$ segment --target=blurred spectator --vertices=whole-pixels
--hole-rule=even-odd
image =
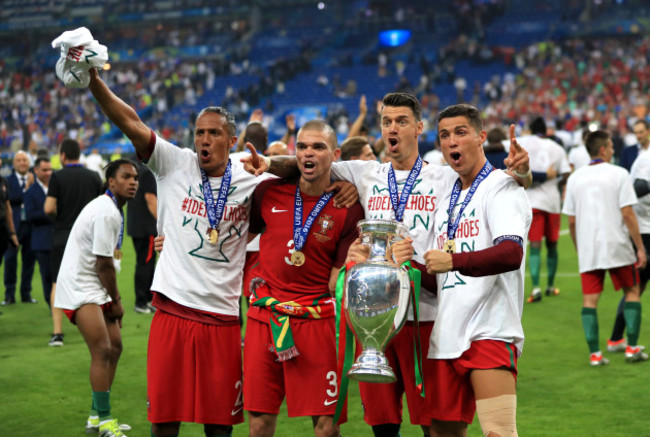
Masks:
[[[103,192],[103,184],[97,173],[83,167],[80,163],[80,144],[72,139],[65,139],[61,145],[59,155],[64,168],[52,174],[48,187],[48,191],[44,206],[44,212],[54,219],[54,229],[52,237],[51,262],[53,287],[50,298],[52,303],[55,298],[57,277],[65,248],[71,229],[78,215],[85,206]],[[52,306],[53,333],[49,343],[50,346],[63,346],[63,333],[62,328],[63,310]]]
[[[139,313],[150,313],[156,309],[151,305],[152,298],[151,287],[156,263],[156,253],[154,249],[154,239],[157,234],[157,189],[155,177],[151,171],[145,165],[138,163],[139,180],[138,189],[134,198],[128,201],[127,216],[127,232],[132,238],[136,256],[136,262],[134,279],[135,301],[134,312]]]
[[[374,152],[367,139],[363,137],[357,136],[348,138],[340,145],[341,153],[340,159],[343,161],[354,160],[365,160],[376,161],[377,159]]]
[[[5,254],[4,282],[5,288],[5,299],[3,304],[14,303],[17,284],[18,255],[20,251],[21,261],[20,295],[22,303],[38,303],[31,295],[33,274],[35,262],[34,254],[31,249],[31,227],[26,215],[24,200],[24,194],[34,182],[34,174],[29,171],[29,159],[27,153],[23,151],[17,151],[13,159],[13,171],[7,179],[9,191],[9,198],[12,208],[14,226],[20,243],[20,247],[10,248]]]
[[[36,159],[33,169],[36,177],[35,181],[25,193],[24,198],[27,219],[31,227],[31,249],[37,262],[39,267],[44,298],[47,304],[51,307],[51,302],[50,298],[52,287],[51,256],[53,225],[53,220],[45,214],[43,207],[47,196],[49,183],[52,173],[52,167],[48,158],[40,157]]]

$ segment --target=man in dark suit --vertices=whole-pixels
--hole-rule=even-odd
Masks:
[[[644,119],[640,119],[633,124],[633,131],[637,139],[638,144],[626,147],[622,151],[619,165],[631,172],[631,168],[639,153],[643,151],[647,151],[650,144],[650,123]]]
[[[9,190],[9,199],[12,207],[13,219],[19,241],[20,247],[10,247],[5,254],[5,268],[4,273],[5,299],[1,305],[15,304],[15,295],[17,284],[17,276],[18,252],[21,251],[22,264],[20,290],[21,301],[25,303],[38,303],[31,296],[31,285],[35,262],[35,258],[31,248],[31,226],[27,220],[24,205],[24,194],[34,181],[34,176],[29,170],[29,156],[23,151],[17,151],[13,159],[13,172],[7,179]]]
[[[53,220],[45,214],[43,208],[47,194],[49,181],[52,173],[52,168],[49,158],[36,158],[33,170],[36,176],[36,180],[27,191],[24,196],[24,201],[27,218],[31,226],[31,248],[38,263],[40,268],[41,279],[45,301],[51,306],[50,299],[52,285],[52,281],[50,253],[52,244]]]

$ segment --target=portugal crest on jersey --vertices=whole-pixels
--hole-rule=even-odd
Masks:
[[[331,237],[328,236],[327,233],[329,230],[333,229],[334,225],[333,221],[332,216],[327,214],[324,214],[319,217],[318,221],[319,229],[314,234],[317,239],[321,242],[329,241]]]

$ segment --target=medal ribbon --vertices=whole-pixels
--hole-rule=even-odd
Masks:
[[[347,323],[347,318],[344,312],[344,301],[345,277],[348,270],[356,264],[351,262],[340,269],[336,285],[335,293],[336,303],[335,323],[336,335],[337,357],[337,369],[339,385],[338,398],[333,423],[337,423],[344,408],[347,408],[347,395],[349,383],[349,379],[347,375],[353,363],[354,351],[354,338],[351,330]]]
[[[302,225],[303,209],[303,201],[300,192],[299,184],[297,184],[296,188],[294,210],[294,219],[293,232],[294,246],[296,251],[301,251],[306,241],[310,229],[315,220],[334,194],[333,192],[330,192],[322,194],[316,204],[315,204],[305,222],[304,226]]]
[[[593,159],[589,162],[589,166],[590,165],[598,164],[604,162],[604,160],[599,158],[595,158],[597,159]]]
[[[202,190],[206,207],[207,215],[210,226],[210,229],[216,230],[223,216],[226,202],[230,186],[232,173],[231,168],[231,162],[229,158],[223,177],[217,200],[215,202],[208,177],[203,168],[200,168],[202,183]]]
[[[452,190],[448,212],[449,220],[448,218],[447,237],[448,240],[453,240],[460,223],[461,218],[464,210],[471,200],[481,182],[492,172],[493,167],[488,160],[485,164],[472,183],[460,209],[454,221],[452,222],[451,217],[453,209],[457,202],[461,192],[461,188],[462,184],[460,178],[457,179]]]
[[[419,333],[419,307],[421,284],[421,272],[412,266],[410,260],[402,264],[402,267],[407,267],[411,285],[413,292],[411,296],[411,304],[413,305],[414,321],[414,335],[413,340],[414,348],[414,366],[415,386],[421,397],[425,398],[425,390],[423,382],[422,363],[422,352],[421,339]]]
[[[117,246],[117,250],[121,249],[123,241],[124,227],[124,215],[123,210],[119,208],[117,200],[113,194],[110,190],[106,190],[105,194],[111,198],[118,209],[120,213],[121,217],[121,225]]]
[[[402,223],[403,216],[409,196],[417,178],[418,177],[423,165],[423,161],[419,155],[418,156],[414,166],[410,171],[401,193],[398,196],[397,189],[397,185],[394,171],[391,163],[388,173],[388,185],[391,203],[394,211],[396,220]]]

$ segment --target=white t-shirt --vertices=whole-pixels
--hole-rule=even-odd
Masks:
[[[596,270],[616,268],[632,264],[637,260],[629,234],[621,213],[621,208],[637,204],[637,199],[628,172],[623,168],[607,163],[584,166],[573,173],[568,180],[562,213],[576,218],[576,235],[580,273]]]
[[[96,272],[96,267],[97,256],[112,257],[117,246],[122,220],[120,213],[112,199],[106,195],[101,195],[86,205],[77,218],[71,230],[62,260],[58,277],[54,306],[60,308],[74,310],[85,304],[93,303],[99,305],[109,302],[111,298],[101,283]],[[114,260],[116,271],[120,271],[120,261]]]
[[[414,260],[425,265],[423,255],[432,245],[433,214],[442,196],[449,192],[458,176],[451,168],[430,164],[423,166],[419,175],[412,189],[403,217],[403,222],[407,227],[412,238],[415,251]],[[366,219],[375,218],[396,220],[390,199],[388,184],[388,171],[391,164],[372,161],[356,161],[337,162],[332,164],[332,175],[334,179],[351,181],[357,188],[359,193],[359,200],[364,210]],[[435,320],[436,310],[436,299],[432,290],[421,292],[420,299],[419,315],[421,321],[430,321]],[[397,171],[395,173],[398,192],[401,193],[410,171]],[[408,320],[413,320],[411,314]]]
[[[179,148],[157,136],[155,148],[148,164],[157,179],[159,228],[165,237],[164,249],[156,267],[152,288],[175,302],[190,308],[226,315],[238,316],[245,251],[248,231],[251,198],[258,181],[256,177],[246,172],[237,157],[231,157],[232,178],[223,217],[218,227],[219,235],[217,243],[213,245],[209,242],[207,230],[210,226],[203,197],[200,169],[196,153],[188,149]],[[209,177],[210,185],[216,202],[223,177]]]
[[[542,138],[535,135],[530,135],[518,139],[519,144],[529,152],[530,166],[532,171],[546,173],[549,167],[553,166],[558,174],[557,178],[547,180],[541,183],[535,183],[525,191],[529,198],[531,206],[536,209],[550,213],[559,214],[561,210],[561,199],[558,187],[559,177],[563,174],[571,172],[566,153],[562,147],[550,139]]]
[[[520,356],[523,347],[524,335],[521,320],[523,306],[525,271],[525,261],[519,269],[501,274],[479,277],[465,276],[456,271],[437,275],[438,293],[438,315],[430,338],[429,358],[446,359],[456,358],[469,348],[473,341],[491,339],[515,344]],[[494,240],[500,237],[514,236],[522,242],[525,257],[526,240],[532,219],[532,211],[524,189],[513,179],[500,170],[495,170],[480,184],[464,211],[455,235],[457,252],[480,251],[494,246]],[[442,250],[447,239],[448,213],[451,190],[438,207],[435,219],[435,249]],[[456,217],[468,191],[463,189],[452,214],[452,218]]]
[[[444,156],[440,150],[434,148],[425,154],[422,159],[430,164],[440,165],[444,166],[448,164],[447,163],[444,158]]]
[[[642,234],[650,234],[650,193],[638,198],[638,203],[634,207],[638,222],[641,235]],[[650,152],[641,152],[632,165],[630,173],[632,183],[637,179],[641,179],[650,182]]]
[[[569,153],[568,158],[569,163],[573,166],[574,171],[584,166],[588,165],[591,160],[591,158],[584,144],[579,144],[572,148]]]

